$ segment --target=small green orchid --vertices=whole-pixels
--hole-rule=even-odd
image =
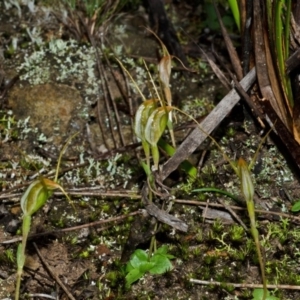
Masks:
[[[26,258],[25,253],[28,235],[30,230],[31,223],[31,219],[32,215],[40,209],[46,202],[52,194],[53,190],[57,189],[61,190],[71,204],[72,204],[71,200],[64,190],[57,182],[58,177],[58,173],[62,155],[71,139],[77,135],[77,133],[68,139],[61,152],[59,157],[54,181],[48,179],[41,176],[37,179],[32,182],[27,189],[21,198],[20,203],[23,214],[22,231],[22,243],[18,245],[17,254],[17,276],[15,296],[15,300],[18,300],[20,296],[20,291],[21,279]]]

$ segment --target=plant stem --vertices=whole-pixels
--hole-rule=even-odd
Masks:
[[[247,207],[250,220],[251,231],[256,247],[261,273],[263,285],[263,299],[261,300],[265,300],[267,296],[267,287],[265,273],[265,268],[261,251],[261,246],[259,238],[259,234],[257,228],[256,229],[255,211],[254,202],[252,201],[247,201]]]
[[[31,216],[29,215],[24,215],[23,219],[22,228],[22,243],[18,246],[17,255],[17,276],[16,285],[15,296],[15,300],[19,300],[20,293],[21,277],[23,272],[23,268],[25,263],[25,252],[27,240],[30,228],[31,220]]]

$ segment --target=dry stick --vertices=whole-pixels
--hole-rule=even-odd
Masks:
[[[98,122],[100,129],[103,139],[103,142],[106,148],[109,149],[109,146],[105,137],[105,130],[103,124],[101,120],[103,116],[100,109],[100,98],[98,98],[97,103],[97,110]]]
[[[230,91],[231,87],[231,85],[229,79],[225,75],[220,69],[216,63],[211,59],[210,58],[203,49],[199,46],[198,46],[204,56],[208,62],[213,71],[218,78],[222,84],[227,90],[228,91]]]
[[[225,209],[233,216],[244,229],[247,233],[249,230],[247,227],[237,214],[232,210],[230,206],[225,203],[225,202],[220,199],[216,200],[221,204],[222,204]]]
[[[234,80],[235,87],[238,92],[243,98],[246,102],[262,128],[265,128],[265,124],[263,123],[263,119],[265,119],[265,118],[258,108],[259,105],[255,105],[250,96],[246,93],[237,80],[234,76],[232,76],[233,82]],[[270,127],[274,126],[274,124],[269,124]]]
[[[203,151],[199,160],[197,168],[198,172],[199,174],[201,170],[202,169],[204,161],[204,159],[207,153],[207,150],[203,150]],[[207,149],[209,148],[212,142],[210,141],[207,147]]]
[[[147,182],[145,182],[141,192],[142,198],[142,200],[144,204],[148,214],[154,217],[159,221],[172,227],[178,230],[185,232],[187,232],[188,228],[188,225],[183,221],[174,216],[169,214],[165,211],[160,209],[152,202],[149,201],[148,196],[148,186]]]
[[[108,146],[107,141],[104,134],[105,133],[105,129],[101,121],[102,117],[102,115],[100,109],[100,99],[98,99],[97,102],[97,108],[98,122],[102,136],[103,136],[103,142],[106,148],[109,149],[109,144]],[[78,13],[78,17],[82,24],[89,38],[91,38],[91,34],[89,29],[83,18]],[[77,37],[77,39],[78,41],[81,34],[82,36],[82,34],[78,25],[78,24],[75,23],[72,18],[67,18],[73,23],[74,23],[74,28],[76,28],[75,33]],[[74,30],[71,30],[72,27],[70,25],[55,14],[59,21],[63,22],[65,26],[67,26],[74,34]],[[100,67],[97,59],[97,64],[99,76],[100,76],[101,72],[100,71]],[[97,50],[96,46],[95,48],[96,52],[96,56],[99,56]],[[103,81],[101,81],[102,86],[103,90],[105,90],[103,86]],[[107,99],[104,96],[105,100]],[[70,13],[69,9],[68,10]]]
[[[168,177],[170,173],[177,169],[180,163],[181,163],[190,156],[203,141],[207,138],[207,134],[210,134],[221,122],[239,101],[240,97],[238,93],[233,88],[218,104],[203,121],[200,125],[203,131],[199,130],[198,125],[192,132],[177,149],[175,153],[162,167],[160,178],[163,180]],[[245,77],[240,83],[244,90],[247,91],[251,87],[254,82],[256,78],[256,72],[254,67]]]
[[[67,295],[69,299],[74,300],[76,300],[72,295],[67,288],[59,278],[52,270],[48,263],[44,259],[39,250],[36,244],[34,242],[33,244],[36,250],[39,257],[47,270],[53,278],[57,282]]]
[[[98,187],[83,187],[85,188],[80,188],[64,189],[66,190],[68,194],[78,196],[89,196],[110,197],[122,197],[136,199],[141,199],[141,196],[135,192],[134,192],[130,190],[123,190],[117,191],[119,190],[105,191]],[[3,199],[8,199],[17,198],[24,193],[11,193],[3,194],[5,193],[1,194],[0,195],[0,200]],[[58,196],[62,196],[63,194],[59,192],[54,192],[53,195]],[[28,182],[26,185],[29,186]],[[18,199],[16,202],[19,201]]]
[[[263,285],[261,284],[252,284],[242,283],[240,284],[227,282],[209,281],[195,279],[191,278],[193,279],[190,279],[190,282],[198,284],[207,285],[215,285],[220,286],[227,285],[232,286],[238,288],[251,288],[255,289],[259,288],[263,288]],[[297,286],[293,285],[267,285],[267,288],[270,289],[285,289],[296,290],[300,290],[300,286],[298,284]]]
[[[52,299],[57,300],[57,297],[48,295],[49,294],[38,293],[34,293],[36,294],[29,294],[28,297],[31,298],[37,298],[37,297],[41,298]]]
[[[286,65],[286,71],[287,75],[289,74],[300,65],[300,48],[298,48],[298,50],[293,53],[286,61],[285,63]]]
[[[43,236],[58,234],[63,232],[67,232],[74,231],[88,227],[93,227],[89,224],[84,224],[82,225],[77,226],[61,229],[57,230],[53,230],[45,232],[38,233],[29,235],[27,239],[28,240],[29,240]],[[23,239],[20,237],[16,238],[15,238],[5,241],[0,241],[0,244],[12,244],[20,241]],[[108,229],[113,225],[104,227],[102,227],[95,230],[98,232]]]

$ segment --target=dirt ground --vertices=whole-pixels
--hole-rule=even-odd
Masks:
[[[98,51],[89,43],[80,21],[69,11],[66,18],[60,9],[43,2],[16,5],[11,1],[0,2],[1,67],[0,72],[1,91],[0,130],[1,134],[0,163],[0,299],[13,299],[16,280],[16,254],[21,238],[22,213],[20,199],[32,181],[42,177],[53,180],[62,147],[68,138],[79,132],[70,142],[63,156],[58,180],[72,200],[73,208],[61,191],[55,191],[43,208],[34,214],[26,251],[26,260],[21,286],[21,299],[135,299],[253,299],[253,284],[261,284],[260,270],[252,235],[242,227],[241,222],[249,228],[247,212],[241,197],[239,180],[217,146],[208,139],[188,160],[198,168],[197,178],[191,178],[181,170],[171,173],[153,200],[156,205],[187,224],[188,232],[182,232],[164,224],[154,228],[156,219],[147,215],[140,191],[148,179],[138,160],[144,160],[142,148],[132,130],[133,116],[142,100],[135,86],[116,61],[116,56],[127,69],[147,99],[154,90],[141,57],[145,60],[157,86],[157,59],[160,46],[144,26],[148,26],[147,16],[142,7],[120,12],[99,29],[96,39],[104,38]],[[270,292],[280,299],[300,300],[300,277],[299,273],[300,253],[300,217],[291,213],[291,208],[300,196],[298,172],[273,140],[269,137],[260,150],[252,175],[255,186],[255,198],[257,210],[257,224],[265,260],[265,270]],[[169,3],[168,14],[176,29],[193,72],[185,72],[177,62],[172,69],[171,88],[174,104],[200,122],[227,92],[220,84],[194,44],[187,42],[189,36],[198,41],[204,29],[196,16],[201,7]],[[260,129],[242,105],[238,105],[213,134],[224,152],[233,160],[242,157],[250,163],[261,139]],[[125,284],[126,264],[136,249],[149,249],[151,236],[156,236],[157,247],[167,244],[173,268],[162,275],[146,274],[129,288]],[[177,146],[181,143],[194,125],[188,118],[178,113],[174,127]],[[219,192],[193,192],[200,188],[214,188],[233,194],[239,199],[234,200]],[[218,51],[226,58],[220,37],[212,33]],[[168,159],[167,153],[162,150],[161,163]],[[228,209],[228,205],[235,211],[237,218]],[[164,140],[170,143],[169,136],[165,133]],[[235,288],[234,284],[246,284]]]

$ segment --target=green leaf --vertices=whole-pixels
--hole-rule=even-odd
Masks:
[[[129,261],[126,265],[126,271],[127,273],[134,269],[135,269]]]
[[[234,17],[234,19],[239,30],[240,32],[240,15],[239,11],[238,2],[237,0],[228,0],[229,5],[231,9],[232,13]]]
[[[160,249],[159,247],[155,253],[155,255],[158,254],[164,255],[167,254],[168,250],[168,249],[167,245],[164,245],[160,247]]]
[[[134,282],[142,277],[146,272],[150,272],[152,274],[162,274],[169,270],[171,270],[173,267],[169,259],[174,258],[175,257],[167,253],[168,247],[164,245],[158,249],[154,254],[149,261],[148,255],[144,250],[138,249],[133,253],[130,260],[126,266],[126,270],[128,273],[126,277],[125,276],[126,282],[126,286],[128,287]]]
[[[126,282],[126,286],[129,287],[130,287],[130,285],[134,282],[138,280],[142,277],[143,277],[144,273],[141,273],[139,269],[134,269],[130,271],[125,278]]]
[[[155,253],[151,259],[150,260],[150,261],[155,263],[152,269],[150,270],[149,270],[151,274],[162,274],[173,268],[173,267],[169,259],[164,255],[157,254]]]
[[[295,203],[294,204],[291,209],[292,212],[298,212],[300,209],[300,200],[299,200]]]
[[[168,246],[166,245],[164,245],[159,248],[157,250],[154,254],[155,255],[163,255],[167,258],[172,259],[176,257],[170,254],[168,254]]]
[[[155,265],[155,263],[153,262],[142,262],[139,267],[140,272],[144,274],[145,273],[151,270]]]
[[[129,262],[133,268],[139,268],[142,262],[148,262],[148,255],[144,250],[138,249],[132,254],[130,261]]]
[[[252,300],[261,300],[263,296],[263,289],[254,289],[252,296],[253,296]],[[280,299],[274,296],[270,295],[269,291],[267,291],[267,296],[265,300],[278,300]]]
[[[174,259],[176,257],[170,254],[166,254],[165,256],[169,259]]]

